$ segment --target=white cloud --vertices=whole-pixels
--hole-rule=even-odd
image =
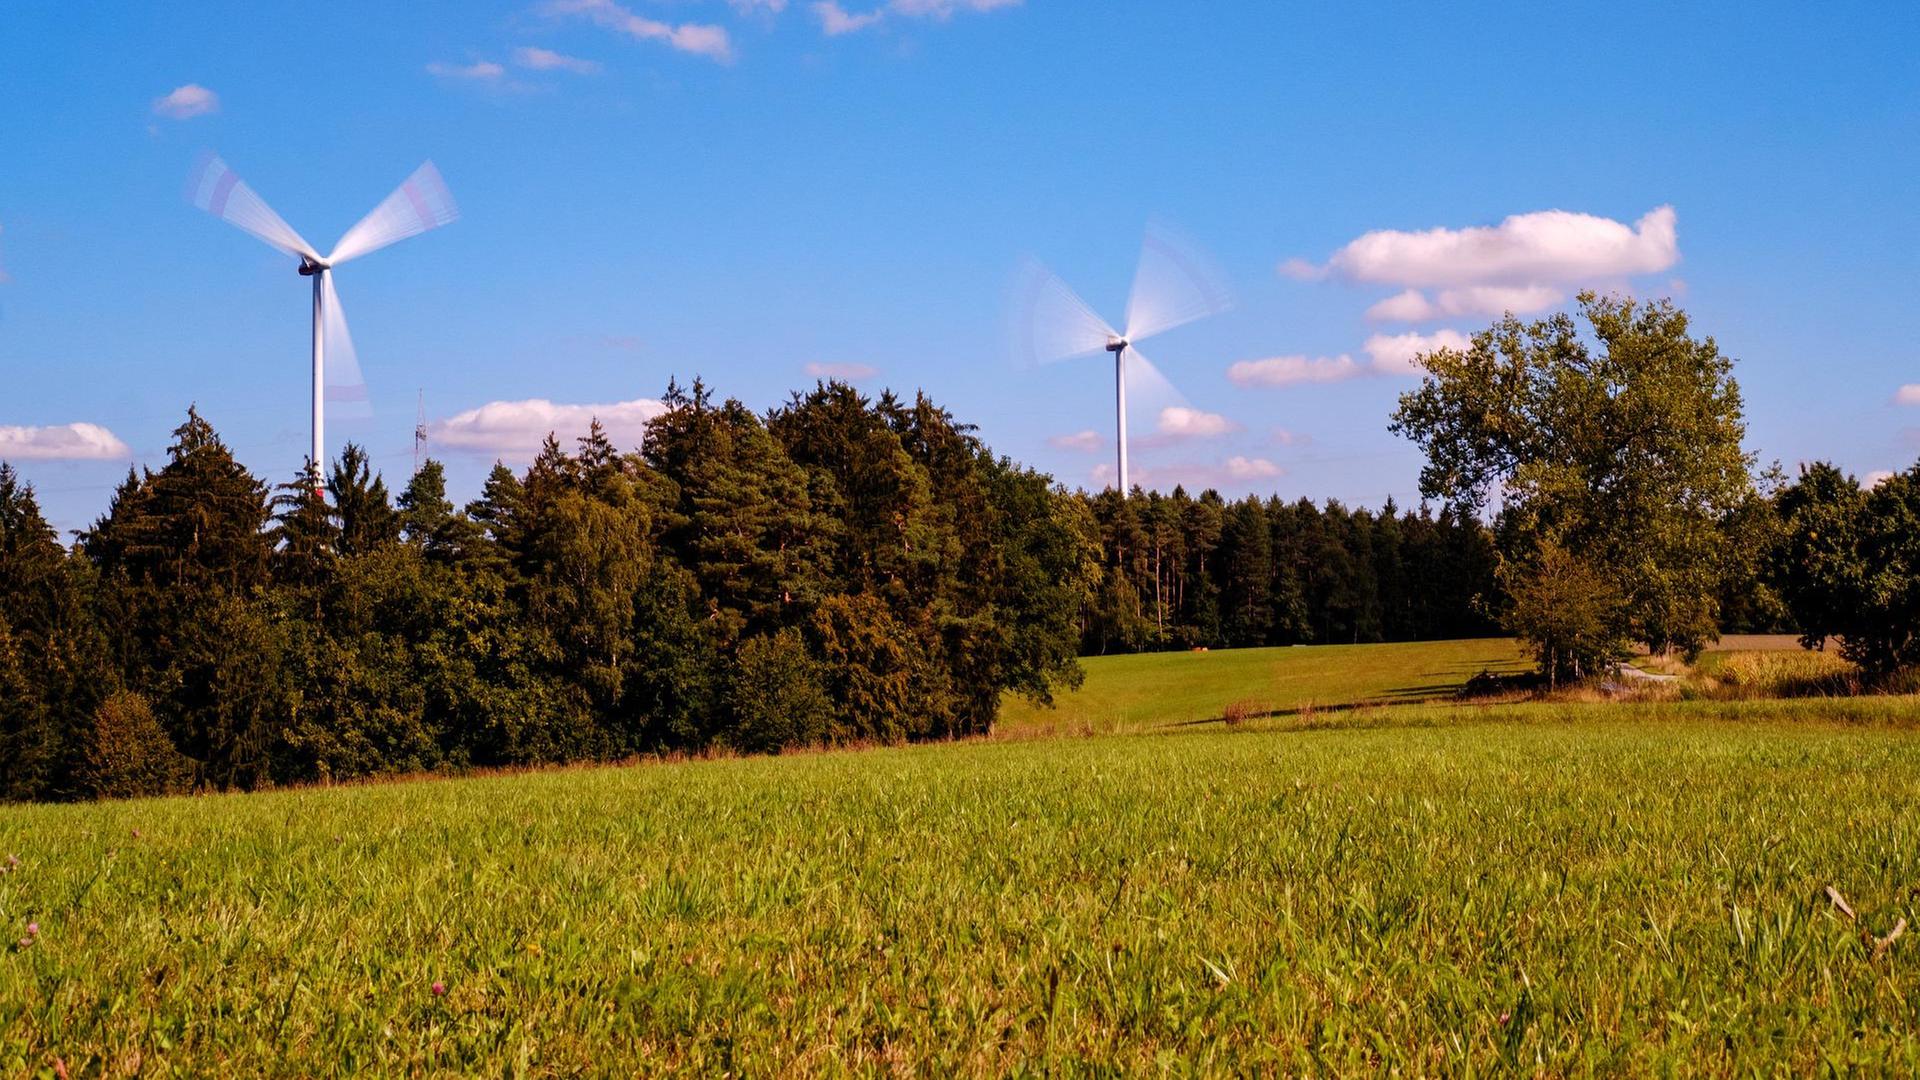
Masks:
[[[724,27],[708,24],[683,23],[675,25],[640,16],[612,0],[549,0],[543,10],[550,15],[579,15],[602,27],[639,40],[660,41],[677,50],[706,57],[725,64],[733,59],[730,37]]]
[[[1896,474],[1889,470],[1875,470],[1867,473],[1863,480],[1863,486],[1868,489],[1872,489],[1893,478]]]
[[[787,5],[787,0],[728,0],[732,7],[744,14],[749,14],[759,11],[765,11],[770,13],[777,14],[784,11]]]
[[[36,427],[22,426],[0,426],[0,459],[27,460],[123,460],[133,457],[130,448],[107,428],[89,423],[77,422],[64,425]]]
[[[1518,315],[1532,314],[1556,305],[1565,297],[1563,291],[1550,285],[1483,285],[1441,290],[1431,299],[1418,290],[1410,289],[1375,303],[1366,312],[1367,318],[1377,321],[1422,322],[1445,318],[1478,315],[1497,317],[1509,312]]]
[[[523,46],[514,50],[513,57],[516,65],[532,70],[549,71],[556,70],[585,75],[598,73],[602,66],[595,61],[570,56],[540,47]]]
[[[505,73],[504,67],[496,62],[482,60],[466,65],[460,65],[437,61],[428,63],[425,69],[428,73],[441,78],[480,81],[488,81],[500,79]]]
[[[1236,456],[1217,462],[1187,462],[1148,466],[1133,466],[1130,470],[1129,483],[1152,489],[1169,491],[1176,485],[1186,486],[1190,491],[1221,486],[1252,487],[1252,482],[1277,478],[1287,474],[1284,468],[1265,458]],[[1118,470],[1112,462],[1102,462],[1091,469],[1088,475],[1096,487],[1111,487]]]
[[[1415,363],[1416,356],[1440,349],[1466,350],[1471,346],[1471,340],[1466,335],[1452,329],[1441,329],[1430,334],[1406,333],[1395,335],[1376,334],[1370,337],[1363,346],[1371,360],[1371,366],[1381,374],[1418,375],[1421,370]]]
[[[1630,226],[1620,221],[1588,214],[1554,210],[1511,215],[1495,226],[1417,231],[1377,230],[1362,235],[1338,250],[1323,268],[1291,260],[1280,268],[1290,276],[1327,273],[1352,281],[1422,288],[1493,284],[1576,285],[1668,270],[1679,260],[1675,210],[1663,205],[1648,212]]]
[[[802,369],[808,377],[819,379],[837,379],[850,382],[856,382],[872,378],[878,374],[878,369],[869,365],[858,363],[830,362],[808,362]]]
[[[218,95],[213,91],[199,84],[189,83],[176,88],[152,103],[152,112],[156,115],[176,120],[184,120],[217,112],[220,104]]]
[[[810,6],[826,35],[837,36],[856,32],[877,24],[890,14],[911,18],[929,18],[944,22],[959,13],[991,11],[1016,6],[1023,0],[892,0],[864,12],[849,12],[836,0],[818,0]]]
[[[1902,385],[1896,392],[1894,399],[1895,404],[1905,406],[1920,406],[1920,382]]]
[[[1222,415],[1182,406],[1171,406],[1161,410],[1156,429],[1158,434],[1174,438],[1207,438],[1216,437],[1240,430],[1240,425]]]
[[[1309,358],[1303,355],[1291,355],[1236,362],[1228,369],[1228,380],[1241,387],[1274,387],[1298,384],[1342,381],[1366,374],[1366,368],[1347,354],[1334,357]]]
[[[1250,458],[1242,456],[1235,456],[1228,459],[1225,464],[1228,475],[1236,479],[1248,479],[1277,477],[1283,475],[1284,470],[1273,462],[1263,458]]]
[[[644,399],[608,404],[560,404],[542,399],[492,402],[430,425],[429,443],[447,448],[512,456],[532,456],[550,432],[565,444],[586,433],[593,419],[598,419],[615,445],[626,449],[641,444],[646,422],[666,410],[659,400]]]
[[[1312,441],[1310,435],[1294,432],[1284,428],[1275,428],[1271,433],[1271,440],[1274,445],[1282,446],[1309,445]]]
[[[880,22],[884,15],[883,8],[857,14],[849,13],[834,0],[819,0],[810,7],[822,25],[823,32],[829,36],[838,36],[859,31]]]
[[[1076,433],[1050,436],[1046,441],[1049,446],[1061,450],[1089,453],[1105,449],[1108,444],[1107,439],[1095,430],[1087,429]]]

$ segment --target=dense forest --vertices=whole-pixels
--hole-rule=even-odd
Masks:
[[[237,462],[208,421],[190,409],[159,469],[131,471],[98,521],[65,547],[41,515],[31,488],[0,464],[0,793],[11,798],[63,798],[321,781],[397,772],[586,760],[722,746],[740,750],[953,737],[988,731],[1006,692],[1042,699],[1079,678],[1076,656],[1084,651],[1451,636],[1491,630],[1478,595],[1492,586],[1492,547],[1478,523],[1442,516],[1187,494],[1085,495],[991,453],[970,430],[926,399],[866,398],[844,384],[823,384],[762,415],[696,385],[671,387],[638,452],[617,449],[597,426],[569,449],[553,438],[523,473],[496,464],[479,498],[462,508],[448,500],[442,466],[430,460],[396,495],[350,445],[317,487],[306,469],[272,487]]]

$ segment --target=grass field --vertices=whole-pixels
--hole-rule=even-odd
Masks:
[[[1117,1072],[1420,1074],[1485,1072],[1914,1073],[1920,1065],[1920,937],[1897,940],[1877,958],[1862,937],[1913,917],[1920,876],[1920,708],[1913,699],[1470,707],[1433,705],[1281,714],[1240,728],[1157,726],[1137,697],[1123,721],[1151,734],[961,744],[189,799],[0,809],[0,848],[20,861],[0,877],[0,915],[15,946],[0,957],[0,1073],[50,1072],[58,1056],[70,1075],[397,1072],[526,1075]],[[1173,719],[1207,711],[1200,688],[1158,676]],[[1089,696],[1131,672],[1116,661],[1090,665]],[[1853,904],[1857,925],[1824,898],[1830,885]],[[1417,663],[1393,683],[1418,685],[1432,666]]]
[[[1521,646],[1507,638],[1375,645],[1289,647],[1095,657],[1082,660],[1088,678],[1081,689],[1057,695],[1054,709],[1009,698],[996,731],[1011,737],[1163,730],[1218,721],[1229,703],[1248,702],[1259,714],[1287,715],[1436,700],[1453,696],[1470,677],[1484,670],[1506,674],[1527,668]]]

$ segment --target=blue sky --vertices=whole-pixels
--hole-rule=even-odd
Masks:
[[[197,402],[250,466],[277,482],[297,469],[307,443],[307,294],[289,259],[187,206],[180,192],[198,154],[215,149],[292,224],[323,249],[427,157],[443,171],[463,218],[347,266],[337,276],[375,408],[372,419],[330,423],[330,450],[360,440],[396,485],[409,470],[419,387],[457,498],[471,497],[496,453],[518,461],[540,417],[655,397],[675,373],[766,408],[821,370],[872,370],[862,387],[924,388],[1003,451],[1075,484],[1099,484],[1111,455],[1111,372],[1103,356],[1032,368],[1011,358],[1008,291],[1024,256],[1038,257],[1110,319],[1120,319],[1146,222],[1164,219],[1209,253],[1238,300],[1230,312],[1166,333],[1148,351],[1205,421],[1156,439],[1156,414],[1134,416],[1136,475],[1297,497],[1414,501],[1418,454],[1384,429],[1396,395],[1413,384],[1367,348],[1380,337],[1474,330],[1502,300],[1548,306],[1583,283],[1676,297],[1739,363],[1754,450],[1767,460],[1833,459],[1862,474],[1912,464],[1920,450],[1920,369],[1913,324],[1919,274],[1920,10],[1912,5],[1612,5],[1583,12],[1536,4],[1431,6],[847,0],[832,10],[801,0],[533,0],[450,4],[7,5],[0,28],[0,423],[16,460],[62,529],[90,522],[130,460],[156,465],[188,402]],[[112,439],[56,429],[98,424]]]

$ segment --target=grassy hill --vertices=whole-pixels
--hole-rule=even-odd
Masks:
[[[1389,648],[1114,659],[1093,663],[1083,695],[1136,734],[707,761],[206,798],[0,809],[0,916],[13,947],[0,956],[0,1073],[27,1075],[63,1059],[69,1075],[392,1072],[552,1075],[1096,1072],[1780,1072],[1912,1072],[1920,1063],[1920,970],[1907,937],[1876,954],[1870,938],[1917,914],[1920,714],[1912,699],[1616,706],[1417,706],[1277,717],[1236,729],[1178,726],[1243,689],[1209,686],[1224,670],[1299,701],[1368,700],[1475,666],[1481,653]],[[1852,902],[1857,924],[1824,897],[1830,884]],[[1296,681],[1295,652],[1323,675]]]
[[[1393,644],[1283,647],[1094,657],[1083,660],[1087,678],[1082,689],[1059,694],[1052,710],[1014,697],[1007,702],[996,730],[1005,735],[1106,733],[1163,729],[1219,720],[1229,703],[1247,702],[1256,714],[1288,715],[1314,711],[1421,702],[1452,697],[1468,679],[1481,671],[1513,672],[1527,669],[1522,647],[1507,638]]]

